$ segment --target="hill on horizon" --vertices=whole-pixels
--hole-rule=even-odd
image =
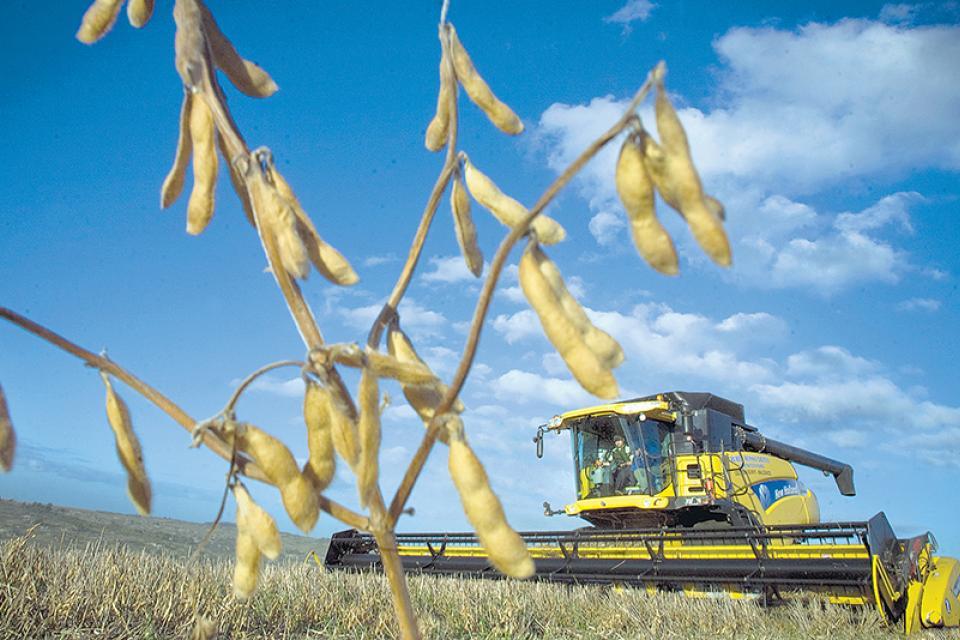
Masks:
[[[195,523],[160,517],[130,515],[0,499],[0,541],[25,535],[30,531],[33,544],[52,548],[121,545],[133,551],[161,554],[165,553],[180,557],[188,557],[207,533],[211,523]],[[279,561],[303,561],[311,551],[315,551],[323,558],[329,539],[281,533],[283,548]],[[202,552],[201,557],[218,560],[233,558],[236,528],[234,523],[221,521]]]

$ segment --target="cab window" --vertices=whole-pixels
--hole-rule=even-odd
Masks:
[[[612,414],[588,417],[576,425],[575,456],[577,467],[578,496],[582,499],[619,495],[656,495],[670,484],[669,441],[669,428],[664,424],[654,420],[640,420],[638,416],[623,416]]]

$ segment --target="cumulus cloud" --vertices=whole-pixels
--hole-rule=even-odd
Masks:
[[[429,259],[432,270],[424,273],[421,278],[424,282],[448,284],[453,284],[476,281],[477,279],[468,269],[464,260],[460,255],[455,256],[444,257],[436,256]]]
[[[444,315],[438,312],[425,308],[408,296],[400,304],[398,310],[404,330],[420,335],[438,335],[448,323]],[[340,307],[337,311],[349,326],[359,329],[369,329],[382,308],[383,302],[354,308]]]
[[[495,379],[489,385],[496,399],[503,402],[525,404],[535,402],[566,409],[578,406],[587,406],[597,403],[595,399],[581,387],[576,381],[569,377],[565,379],[545,376],[535,373],[512,369]]]
[[[650,303],[638,305],[629,313],[585,309],[592,321],[619,341],[626,353],[629,362],[642,363],[643,369],[662,377],[664,373],[678,374],[688,381],[737,381],[746,385],[771,379],[774,372],[773,362],[763,358],[741,359],[732,348],[739,343],[761,344],[776,340],[785,333],[785,324],[781,319],[766,313],[747,314],[739,313],[717,322],[699,314],[678,312],[663,304]],[[510,315],[499,315],[494,320],[492,326],[510,345],[532,338],[545,341],[537,318],[533,311],[526,309]]]
[[[799,352],[791,355],[787,358],[786,374],[792,377],[808,379],[808,378],[831,379],[838,377],[856,376],[876,372],[880,367],[879,363],[854,355],[846,349],[838,346],[827,345],[816,349]]]
[[[612,246],[618,244],[622,237],[622,230],[627,226],[623,216],[608,210],[602,210],[593,216],[590,221],[588,226],[589,230],[598,243],[603,246]]]
[[[784,189],[810,189],[856,176],[921,167],[960,168],[960,122],[953,116],[960,107],[960,85],[944,79],[957,79],[960,71],[950,60],[960,58],[960,26],[897,27],[868,20],[842,20],[833,24],[811,23],[792,31],[769,28],[735,28],[716,41],[715,48],[727,68],[719,92],[728,96],[725,106],[709,112],[686,108],[694,140],[701,138],[699,159],[706,174],[730,173],[747,178],[763,177]]]
[[[513,344],[526,338],[543,335],[535,312],[530,309],[526,309],[512,314],[501,314],[495,317],[492,322],[493,329],[502,335],[508,344]]]
[[[783,346],[789,333],[785,320],[766,312],[740,313],[720,318],[678,311],[663,303],[639,304],[629,312],[586,310],[593,321],[619,341],[626,353],[628,363],[616,371],[625,398],[671,388],[709,390],[744,403],[769,433],[782,434],[796,444],[813,437],[840,448],[858,448],[876,440],[874,433],[885,433],[885,442],[897,442],[886,449],[895,455],[912,455],[937,464],[960,466],[960,408],[928,400],[924,387],[900,385],[883,364],[836,345],[825,345],[770,358],[770,347]],[[497,317],[493,328],[511,344],[537,339],[543,347],[537,373],[514,368],[490,379],[487,386],[497,401],[510,405],[542,403],[556,409],[590,405],[595,402],[570,376],[564,364],[542,337],[536,317],[528,310]]]
[[[960,170],[960,105],[960,69],[949,60],[960,59],[960,26],[897,26],[869,20],[844,20],[831,24],[810,23],[793,30],[769,28],[736,28],[725,33],[714,45],[722,66],[715,92],[706,100],[710,110],[683,105],[682,96],[674,96],[706,188],[727,204],[731,236],[736,239],[734,276],[746,284],[779,288],[807,288],[828,295],[868,282],[896,283],[907,270],[927,271],[912,265],[890,234],[911,232],[909,208],[924,200],[916,193],[895,193],[858,212],[820,213],[803,200],[828,189],[868,178],[890,178],[929,168]],[[578,105],[554,104],[542,114],[537,131],[550,167],[558,172],[623,112],[627,101],[604,95]],[[613,179],[617,144],[606,147],[577,178],[577,187],[594,212],[590,230],[600,244],[612,242],[621,223]],[[672,216],[663,216],[670,230],[681,229]],[[653,120],[648,108],[640,111],[645,123]],[[691,244],[685,231],[680,234],[681,247]]]

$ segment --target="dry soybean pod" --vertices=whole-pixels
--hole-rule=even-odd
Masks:
[[[247,173],[244,177],[251,203],[265,232],[275,239],[283,268],[293,277],[303,279],[308,276],[310,262],[307,250],[298,232],[296,215],[290,202],[281,196],[273,184],[268,182],[261,171],[259,161],[255,152],[249,160]]]
[[[256,64],[241,57],[233,45],[220,29],[209,9],[200,3],[204,32],[210,45],[213,60],[217,67],[221,69],[235,86],[243,93],[251,97],[264,98],[273,95],[279,88],[268,73]]]
[[[379,481],[379,452],[381,439],[380,409],[379,404],[380,398],[377,374],[369,367],[364,367],[361,372],[357,399],[360,410],[358,430],[359,434],[360,456],[357,474],[357,485],[361,507],[367,507]]]
[[[491,179],[476,168],[463,153],[465,181],[470,192],[479,203],[486,208],[503,224],[509,227],[515,227],[523,223],[529,213],[526,207],[502,192]],[[564,229],[558,222],[541,213],[533,221],[531,226],[536,231],[538,239],[541,243],[548,245],[555,244],[563,240],[567,234]]]
[[[237,599],[245,600],[251,596],[256,587],[259,574],[261,553],[253,537],[242,528],[238,525],[235,552],[235,562],[233,582],[234,594]]]
[[[264,472],[270,483],[279,488],[292,481],[300,472],[293,455],[287,447],[278,439],[252,424],[244,423],[237,427],[238,449],[250,455]]]
[[[332,441],[337,454],[354,470],[359,462],[359,449],[357,427],[356,422],[352,419],[335,394],[330,393],[329,397],[328,410]]]
[[[453,65],[458,79],[470,98],[487,116],[494,125],[502,131],[511,135],[516,135],[522,132],[524,128],[523,123],[509,107],[495,96],[488,85],[475,68],[469,55],[460,41],[452,24],[447,24],[448,28]]]
[[[134,433],[128,407],[116,392],[108,375],[101,371],[101,375],[106,389],[106,411],[109,423],[114,433],[117,455],[126,471],[128,496],[141,515],[150,514],[152,491],[144,466],[139,440]]]
[[[154,10],[154,0],[130,0],[127,9],[127,14],[129,22],[134,28],[142,28],[150,19]]]
[[[216,181],[218,170],[218,158],[215,144],[216,130],[212,112],[201,95],[196,95],[190,109],[189,127],[193,154],[193,169],[194,181],[187,209],[187,234],[200,235],[213,217]]]
[[[94,0],[85,13],[82,19],[81,25],[76,34],[76,38],[86,44],[92,44],[104,36],[113,26],[121,9],[123,0]]]
[[[242,484],[238,482],[233,488],[233,491],[237,506],[237,526],[244,529],[254,540],[261,553],[271,560],[275,560],[280,554],[282,547],[280,536],[275,520],[255,502]]]
[[[631,233],[635,244],[642,257],[656,270],[667,275],[676,275],[678,271],[678,260],[675,248],[671,239],[657,217],[655,209],[655,188],[644,162],[644,154],[639,135],[631,134],[626,139],[621,148],[617,163],[615,177],[616,187],[631,225]]]
[[[307,379],[304,401],[304,417],[307,433],[309,457],[303,471],[318,492],[323,491],[332,481],[335,471],[336,465],[331,433],[331,428],[329,411],[330,395],[328,391],[312,380]]]
[[[483,257],[478,245],[476,228],[471,215],[470,201],[460,172],[458,169],[453,181],[451,193],[451,209],[453,216],[456,237],[466,264],[471,273],[476,277],[480,277],[483,269]]]
[[[193,147],[190,131],[191,106],[195,96],[189,89],[185,89],[180,115],[177,147],[173,164],[163,183],[161,190],[161,208],[168,208],[180,195],[184,185],[186,172],[191,156]]]
[[[402,385],[405,398],[424,423],[428,424],[435,414],[435,410],[446,393],[447,387],[439,381],[435,384],[429,385]],[[427,366],[418,355],[409,339],[395,323],[388,329],[387,340],[388,352],[399,360],[406,362],[416,362]],[[457,398],[451,410],[458,413],[465,411],[463,403]],[[445,445],[448,441],[446,431],[440,431],[437,436]]]
[[[368,352],[366,356],[369,366],[379,376],[394,379],[404,385],[434,385],[440,381],[424,362],[403,361],[390,355],[377,352]]]
[[[250,455],[264,472],[271,483],[279,489],[286,512],[294,523],[304,532],[312,529],[317,519],[319,506],[311,482],[301,474],[293,455],[283,443],[264,431],[250,424],[244,424],[238,431],[238,445],[240,449]]]
[[[530,249],[537,263],[542,274],[551,287],[567,316],[580,332],[588,348],[595,353],[604,365],[611,369],[620,365],[624,359],[623,351],[619,344],[610,335],[593,325],[583,308],[568,290],[560,272],[555,263],[548,258],[538,246],[532,244]]]
[[[451,109],[456,98],[456,81],[450,71],[450,63],[446,45],[442,47],[442,51],[439,71],[440,83],[435,114],[428,126],[425,136],[425,147],[430,151],[438,151],[446,145],[448,138]],[[443,40],[443,33],[441,28],[441,43]]]
[[[516,578],[530,578],[535,572],[534,563],[522,539],[508,524],[500,502],[490,486],[488,477],[483,466],[462,435],[451,433],[448,463],[449,471],[460,496],[465,511],[492,563],[503,574]]]
[[[729,267],[731,260],[730,246],[720,219],[706,202],[700,178],[693,164],[686,135],[678,116],[667,96],[663,85],[661,72],[657,77],[655,107],[657,127],[661,142],[660,148],[647,137],[643,144],[651,177],[666,202],[681,213],[689,225],[694,236],[707,255],[718,264]],[[661,156],[656,156],[658,150]]]
[[[618,396],[618,386],[610,370],[586,344],[581,333],[568,316],[552,288],[541,271],[530,243],[524,252],[520,262],[519,277],[521,287],[531,306],[537,314],[547,337],[557,350],[576,379],[583,388],[601,398],[609,399]]]
[[[16,437],[3,388],[0,385],[0,471],[7,472],[12,468],[16,446]]]
[[[316,490],[310,477],[304,474],[298,473],[293,479],[281,488],[281,495],[284,506],[290,518],[301,531],[308,533],[313,529],[319,516],[319,503]]]
[[[322,239],[312,221],[293,192],[289,184],[277,170],[271,165],[270,174],[279,194],[290,203],[297,218],[297,230],[311,260],[318,272],[329,281],[342,286],[354,285],[359,279],[349,262],[341,253]]]

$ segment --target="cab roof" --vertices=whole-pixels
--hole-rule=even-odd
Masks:
[[[702,392],[671,391],[654,395],[641,397],[572,410],[558,415],[561,422],[586,416],[608,413],[614,413],[622,415],[630,415],[642,412],[656,419],[674,423],[678,417],[678,412],[685,407],[692,411],[709,408],[727,415],[736,422],[744,424],[744,410],[742,405],[713,394]]]

